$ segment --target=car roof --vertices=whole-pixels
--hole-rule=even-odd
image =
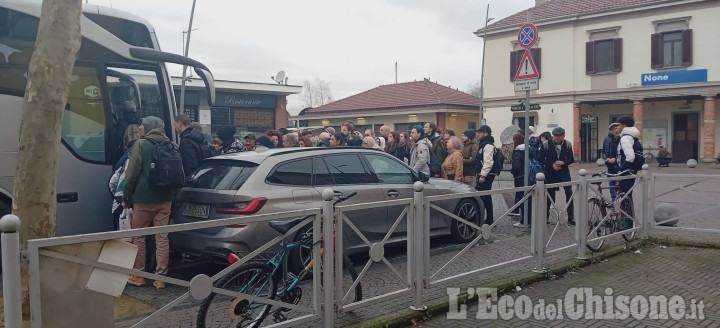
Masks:
[[[293,154],[302,154],[308,156],[319,154],[327,154],[341,152],[379,152],[384,153],[382,150],[369,148],[355,147],[293,147],[291,148],[277,148],[260,151],[246,151],[213,157],[212,160],[232,160],[245,161],[259,164],[269,157]]]

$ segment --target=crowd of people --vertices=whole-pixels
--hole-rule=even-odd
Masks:
[[[416,171],[426,176],[452,180],[469,184],[478,191],[490,190],[504,163],[502,152],[496,147],[491,127],[487,125],[463,131],[459,138],[453,130],[440,131],[435,121],[415,125],[409,132],[392,130],[387,126],[382,126],[377,136],[369,129],[360,134],[352,121],[345,121],[338,131],[329,126],[316,136],[309,130],[291,132],[284,128],[268,131],[264,135],[246,134],[242,141],[236,138],[237,130],[235,126],[228,126],[218,129],[213,137],[203,133],[200,126],[183,113],[174,118],[174,128],[180,138],[177,154],[182,163],[181,174],[186,173],[188,177],[199,168],[204,159],[217,155],[254,151],[259,152],[274,148],[311,147],[363,147],[385,152],[406,163]],[[117,218],[131,210],[130,228],[168,225],[175,191],[182,185],[158,185],[157,173],[153,171],[159,148],[169,143],[162,118],[146,117],[128,126],[122,140],[125,153],[117,164],[109,185],[114,201],[112,209]],[[544,132],[537,136],[532,125],[529,130],[529,145],[525,145],[525,130],[518,131],[513,137],[513,149],[511,167],[515,187],[525,186],[525,169],[524,151],[529,150],[530,163],[545,174],[547,184],[569,182],[571,178],[568,166],[574,162],[572,145],[565,140],[565,130],[559,127],[550,132]],[[638,163],[642,162],[642,149],[632,117],[624,116],[608,127],[610,131],[603,148],[609,173],[624,171],[629,174],[638,169]],[[156,275],[166,275],[169,249],[167,234],[156,234]],[[133,269],[141,270],[145,269],[145,237],[136,237],[131,240],[139,248]],[[491,195],[480,196],[486,212],[486,224],[494,224],[493,204]],[[571,186],[564,188],[569,225],[575,225]],[[128,283],[138,286],[145,286],[145,278],[131,275]],[[633,179],[620,182],[619,189],[628,192],[634,183]],[[554,202],[558,188],[548,188],[548,195]],[[157,280],[153,283],[157,289],[166,287],[164,282]],[[524,197],[523,193],[517,192],[516,203]],[[551,207],[548,201],[546,221]],[[615,189],[611,188],[614,198]]]

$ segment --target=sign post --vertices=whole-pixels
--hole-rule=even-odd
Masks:
[[[524,123],[525,134],[524,142],[525,146],[524,159],[524,186],[528,186],[529,180],[529,155],[530,147],[529,143],[530,131],[529,112],[531,108],[530,95],[530,90],[539,90],[539,73],[530,53],[530,48],[537,42],[538,36],[538,32],[536,26],[530,23],[526,23],[518,30],[518,45],[525,49],[524,54],[518,68],[515,78],[515,91],[525,91],[525,95],[524,110],[525,108]],[[523,205],[523,223],[526,230],[528,226],[528,200]],[[546,219],[534,218],[536,225],[542,223]]]

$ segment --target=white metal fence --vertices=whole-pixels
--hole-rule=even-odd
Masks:
[[[430,288],[444,286],[469,276],[497,270],[521,262],[531,262],[535,272],[543,272],[545,258],[552,253],[576,249],[578,258],[587,259],[586,244],[637,232],[645,238],[651,228],[720,233],[720,229],[712,225],[671,227],[661,226],[673,219],[717,213],[718,201],[717,192],[709,196],[701,188],[691,189],[720,176],[648,174],[647,167],[636,176],[601,179],[588,179],[586,170],[580,170],[580,180],[545,186],[543,174],[539,175],[535,186],[458,194],[424,196],[424,184],[416,182],[414,198],[364,204],[344,205],[333,208],[332,191],[326,189],[322,208],[130,230],[34,240],[28,242],[27,258],[30,270],[30,300],[32,315],[32,327],[42,327],[43,292],[41,258],[61,260],[91,269],[95,268],[152,279],[158,279],[187,288],[187,292],[137,323],[133,327],[152,322],[184,301],[190,299],[201,300],[214,293],[234,299],[243,299],[293,310],[294,317],[280,323],[263,322],[273,327],[282,327],[321,320],[325,327],[333,327],[337,314],[360,308],[381,300],[412,297],[411,309],[421,310],[425,308],[425,297]],[[188,281],[142,272],[65,252],[59,246],[110,242],[118,239],[209,228],[299,217],[307,217],[304,221],[211,277],[201,274]],[[242,264],[257,260],[256,256],[269,250],[308,224],[321,234],[313,233],[313,258],[318,262],[312,272],[311,306],[289,303],[274,299],[275,295],[264,298],[222,288],[215,283]],[[3,286],[6,324],[10,327],[21,322],[19,300],[19,268],[20,254],[17,248],[17,229],[20,223],[10,215],[0,221],[2,230]],[[454,256],[441,258],[431,256],[431,214],[447,217],[452,228],[462,227],[468,241]],[[399,216],[392,218],[392,223],[381,240],[370,240],[348,217],[348,213],[374,208],[391,206],[402,208]],[[359,264],[362,268],[356,281],[348,282],[343,279],[344,238],[334,236],[344,236],[345,231],[353,231],[368,251],[368,262]],[[633,220],[635,226],[616,232],[597,236],[598,225],[588,217],[589,203],[602,202],[607,210]],[[398,282],[395,289],[387,289],[356,302],[350,298],[356,285],[365,283],[369,273],[379,265]],[[506,247],[508,256],[497,263],[470,264],[461,271],[449,269],[484,240],[494,240],[483,247]],[[498,216],[492,225],[484,224],[481,196],[521,192],[521,200]],[[658,202],[684,204],[677,196],[678,191],[696,195],[692,199],[704,199],[703,206],[660,222],[655,222],[654,209]],[[498,231],[499,223],[507,220],[512,212],[526,204],[532,207],[530,238],[520,238]],[[633,209],[617,208],[619,203],[593,187],[597,183],[636,178],[632,191],[625,196],[635,200]],[[407,261],[392,263],[385,254],[385,249],[393,234],[404,229],[406,242]],[[475,221],[448,210],[439,204],[458,200],[473,200],[480,212]],[[562,198],[562,187],[572,188],[572,201],[560,202],[549,197],[548,189],[558,188],[558,198]],[[694,183],[688,183],[669,188],[664,184],[659,188],[660,179],[693,179]],[[554,224],[545,225],[548,202],[559,218]],[[565,214],[572,205],[575,209],[576,226],[569,225]],[[571,242],[559,242],[557,236],[564,233],[572,235]],[[599,222],[603,223],[613,218],[609,211]],[[335,243],[335,247],[325,247],[321,255],[320,247]],[[682,207],[683,212],[694,209]]]

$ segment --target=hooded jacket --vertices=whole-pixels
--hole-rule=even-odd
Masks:
[[[411,151],[410,162],[410,166],[418,172],[422,172],[429,176],[430,174],[430,169],[428,163],[430,161],[430,157],[429,153],[432,146],[431,142],[427,138],[423,136],[414,144]]]
[[[514,187],[520,187],[524,185],[525,162],[524,158],[525,148],[525,144],[520,144],[514,149],[512,157],[511,173],[514,178]]]
[[[463,143],[463,148],[462,152],[463,158],[463,174],[466,176],[476,176],[476,171],[474,165],[474,159],[478,152],[479,145],[477,141],[473,139],[469,139],[466,143]]]
[[[636,153],[634,149],[635,143],[635,138],[639,138],[640,133],[638,129],[634,127],[625,127],[622,132],[619,144],[617,149],[618,161],[618,165],[620,166],[620,170],[623,171],[627,169],[632,169],[632,167],[636,157]]]
[[[127,168],[125,172],[125,186],[123,190],[123,201],[130,203],[142,203],[169,202],[173,200],[174,196],[174,190],[167,188],[157,188],[150,184],[149,179],[149,174],[154,146],[153,141],[157,143],[169,140],[165,134],[163,128],[157,128],[148,132],[144,138],[136,142],[128,162]]]
[[[202,148],[204,144],[204,135],[199,131],[191,127],[187,127],[180,135],[179,151],[182,157],[183,169],[185,173],[188,177],[199,167],[203,159],[203,155]]]

